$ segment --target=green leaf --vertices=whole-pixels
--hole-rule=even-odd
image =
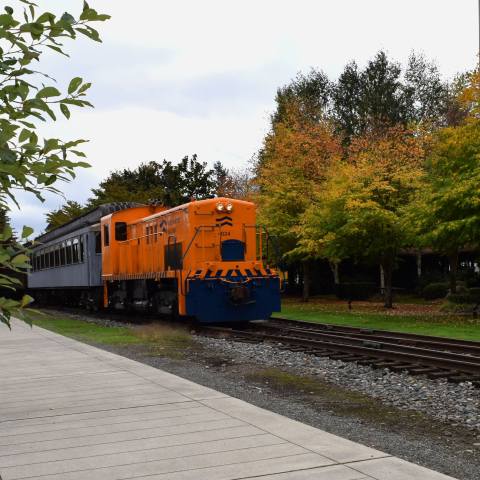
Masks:
[[[47,186],[51,185],[56,182],[57,178],[57,176],[55,175],[51,175],[44,183],[45,186]]]
[[[22,129],[22,130],[19,136],[19,142],[22,143],[29,139],[31,134],[31,131],[27,129]]]
[[[19,25],[19,22],[13,19],[13,17],[9,14],[4,14],[0,15],[0,27],[3,27],[7,29],[10,28],[15,27]]]
[[[63,51],[60,47],[53,45],[46,45],[47,47],[51,49],[68,57],[69,57],[69,55]]]
[[[61,20],[71,25],[75,23],[75,19],[72,15],[67,12],[66,12],[62,15]]]
[[[44,98],[52,97],[61,95],[61,94],[57,88],[50,86],[43,88],[37,92],[36,97],[37,99]]]
[[[75,165],[76,167],[81,168],[89,168],[92,166],[89,163],[85,162],[77,162]]]
[[[4,8],[7,13],[11,15],[12,15],[14,11],[12,7],[8,6],[5,6]]]
[[[26,226],[24,226],[22,230],[21,238],[24,239],[28,238],[29,236],[33,234],[34,231],[33,228]]]
[[[21,300],[20,305],[23,308],[30,304],[34,301],[34,298],[28,295],[24,295]]]
[[[68,119],[69,119],[71,115],[69,110],[66,104],[61,103],[63,104],[60,104],[60,109],[64,116]]]
[[[78,91],[78,94],[80,94],[84,92],[90,88],[92,84],[90,83],[85,83],[85,85],[84,83]]]
[[[4,229],[3,233],[2,234],[2,240],[8,240],[12,237],[13,233],[12,229],[8,224]]]
[[[46,139],[44,142],[44,153],[47,153],[51,151],[59,148],[59,143],[58,139],[52,138],[50,139]]]
[[[83,80],[81,77],[74,77],[70,82],[68,88],[68,93],[71,94],[78,89],[78,87],[82,84]]]
[[[80,157],[82,157],[86,158],[86,154],[83,152],[75,150],[70,150],[70,152]]]
[[[30,23],[26,23],[20,26],[20,31],[22,32],[26,32],[30,33],[34,36],[38,36],[42,35],[44,31],[44,27],[43,24],[36,22],[32,22]]]
[[[91,39],[98,42],[101,42],[98,31],[94,30],[96,29],[89,28],[91,29],[83,28],[76,28],[77,32],[79,32]]]
[[[42,23],[47,22],[51,23],[54,22],[55,18],[55,15],[49,12],[46,12],[44,13],[38,17],[37,22],[38,23]]]
[[[29,262],[29,257],[25,254],[21,253],[21,254],[15,256],[11,261],[12,265],[16,266],[14,267],[19,267],[21,268],[26,265],[28,266]]]

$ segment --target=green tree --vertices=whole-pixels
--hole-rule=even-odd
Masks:
[[[312,69],[307,75],[300,73],[288,84],[278,89],[275,99],[276,105],[276,109],[271,118],[272,125],[279,123],[285,123],[289,118],[289,112],[292,102],[296,103],[299,115],[305,120],[312,121],[319,121],[326,116],[330,107],[333,85],[324,72]]]
[[[127,169],[113,172],[104,180],[100,184],[98,188],[92,190],[93,195],[89,200],[87,206],[92,208],[105,203],[132,201],[142,203],[150,203],[161,204],[172,207],[188,202],[193,198],[198,199],[208,198],[214,195],[216,184],[215,172],[207,167],[206,162],[199,162],[195,154],[191,157],[185,156],[177,165],[165,160],[161,163],[153,161],[148,163],[144,163],[135,169]]]
[[[39,138],[38,129],[39,121],[56,120],[59,111],[69,119],[71,106],[92,106],[85,99],[85,93],[91,85],[78,77],[71,80],[64,95],[55,85],[52,78],[33,67],[39,64],[42,56],[47,50],[65,55],[63,41],[82,35],[99,42],[99,33],[90,25],[94,22],[107,20],[110,16],[98,13],[85,2],[79,18],[65,12],[60,18],[49,12],[39,12],[35,4],[27,0],[19,0],[23,8],[4,7],[4,13],[0,15],[0,209],[7,211],[12,203],[19,206],[15,195],[17,191],[25,191],[36,195],[39,200],[43,200],[43,191],[59,192],[55,185],[58,180],[67,181],[74,177],[75,168],[89,165],[74,158],[85,156],[75,148],[85,140],[64,141],[57,138]],[[26,270],[29,266],[25,248],[20,244],[8,241],[12,238],[11,230],[6,228],[0,238],[0,264],[4,273],[0,278],[1,287],[15,290],[19,284],[12,275]],[[32,300],[25,296],[20,302],[0,297],[0,321],[8,324],[13,310],[26,305]],[[32,234],[32,229],[25,227],[20,235],[22,241]]]
[[[384,51],[380,51],[367,65],[364,70],[360,70],[354,61],[347,65],[333,88],[333,101],[332,112],[339,130],[344,135],[347,144],[353,137],[374,131],[379,131],[400,125],[406,127],[411,124],[436,124],[444,122],[448,107],[448,85],[442,81],[437,67],[420,55],[412,53],[404,73],[400,64],[390,60]]]
[[[63,205],[59,208],[48,213],[46,215],[47,224],[46,231],[52,230],[76,218],[86,212],[87,209],[77,202],[69,200]]]
[[[480,72],[474,72],[457,78],[456,95],[451,102],[458,114],[453,124],[435,132],[432,150],[428,158],[426,183],[418,193],[416,201],[409,210],[410,222],[416,229],[416,243],[418,247],[430,247],[446,255],[449,260],[450,291],[456,293],[459,252],[464,246],[477,247],[480,243],[480,196],[478,187],[480,179]]]

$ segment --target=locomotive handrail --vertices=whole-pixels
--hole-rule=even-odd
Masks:
[[[211,228],[212,230],[219,227],[216,225],[201,225],[197,227],[195,227],[195,233],[192,238],[187,247],[183,256],[182,257],[182,261],[184,260],[192,245],[199,232],[203,229],[201,228]]]

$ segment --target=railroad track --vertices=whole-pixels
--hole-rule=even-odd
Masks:
[[[480,342],[475,342],[419,335],[323,324],[316,324],[276,318],[267,321],[252,323],[243,328],[215,327],[203,327],[197,330],[206,335],[227,336],[243,341],[258,343],[265,342],[274,343],[279,348],[345,361],[351,361],[379,368],[388,368],[393,371],[407,371],[412,374],[424,374],[431,378],[445,378],[454,382],[469,381],[480,388]]]

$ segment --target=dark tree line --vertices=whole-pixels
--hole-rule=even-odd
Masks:
[[[336,81],[330,80],[325,73],[313,69],[307,74],[299,73],[291,83],[278,89],[276,97],[276,109],[271,118],[273,125],[286,119],[288,106],[295,100],[306,122],[327,119],[333,122],[338,133],[342,135],[345,142],[349,143],[351,138],[373,130],[385,129],[393,126],[415,124],[424,124],[436,127],[455,123],[461,115],[454,101],[459,89],[463,87],[462,76],[450,83],[443,80],[436,65],[426,60],[423,56],[412,53],[405,69],[398,63],[388,58],[385,52],[381,51],[362,69],[353,61],[346,65]]]
[[[207,162],[200,162],[195,154],[190,157],[186,156],[177,164],[164,160],[162,162],[152,161],[140,164],[137,168],[118,170],[113,172],[99,184],[97,188],[92,189],[92,195],[83,206],[78,202],[69,200],[59,208],[47,214],[47,231],[55,228],[102,204],[113,202],[135,202],[147,204],[157,204],[172,207],[188,202],[192,199],[203,199],[225,194],[235,196],[238,182],[235,174],[223,166],[221,162],[216,162],[212,168],[208,168]]]

